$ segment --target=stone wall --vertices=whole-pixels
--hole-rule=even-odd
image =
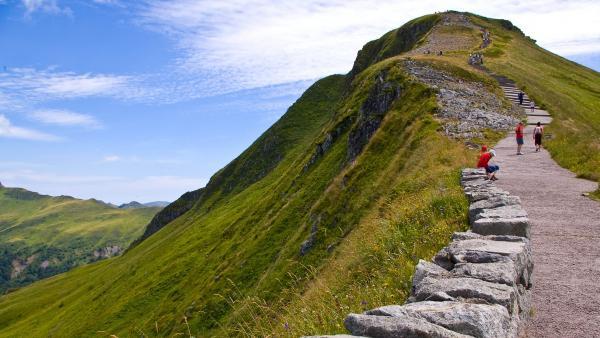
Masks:
[[[481,169],[463,169],[461,183],[470,202],[469,213],[471,231],[454,234],[451,243],[438,252],[431,262],[420,260],[414,274],[411,294],[406,304],[385,306],[367,311],[361,314],[349,314],[345,321],[345,327],[355,336],[339,335],[335,337],[370,337],[374,338],[393,337],[483,337],[488,338],[517,337],[530,313],[530,293],[533,264],[529,239],[529,220],[520,203],[520,199],[496,187],[491,181],[485,180],[485,172]]]

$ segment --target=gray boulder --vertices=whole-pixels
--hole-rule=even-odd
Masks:
[[[476,264],[478,263],[459,263],[455,264],[454,268],[451,272],[453,275],[458,276],[470,277],[479,279],[490,282],[504,284],[514,286],[518,283],[518,276],[514,264],[511,260],[501,262],[485,263]]]
[[[530,238],[531,234],[531,228],[529,220],[527,217],[510,217],[508,218],[480,218],[472,222],[472,231],[484,235],[511,235]]]
[[[465,232],[457,232],[453,233],[452,238],[453,241],[463,240],[474,239],[481,239],[483,236],[479,234],[469,231]]]
[[[449,272],[445,269],[433,263],[422,260],[419,260],[414,273],[413,277],[412,286],[417,285],[426,277],[435,277],[450,276]]]
[[[466,177],[476,175],[474,176],[481,175],[485,175],[486,173],[484,168],[465,168],[461,170],[461,177]]]
[[[506,308],[500,305],[495,305],[460,302],[441,302],[426,301],[407,304],[401,306],[397,305],[386,306],[371,310],[364,313],[370,315],[400,317],[418,318],[443,327],[456,332],[476,337],[489,338],[503,338],[508,336],[511,331],[511,319]]]
[[[464,335],[447,329],[441,326],[430,323],[423,319],[404,317],[376,316],[357,314],[350,314],[345,321],[345,326],[352,334],[366,336],[374,338],[396,338],[400,337],[405,338],[464,338],[473,336]]]
[[[489,209],[485,209],[478,213],[472,218],[470,218],[471,223],[479,219],[484,218],[501,218],[506,219],[522,217],[528,217],[527,212],[519,205],[506,205],[508,206],[503,206]]]
[[[514,241],[490,240],[487,236],[481,239],[474,239],[454,241],[449,245],[438,252],[434,258],[434,262],[447,270],[453,270],[455,263],[487,263],[506,262],[509,258],[514,264],[519,282],[528,288],[531,284],[531,275],[533,268],[533,263],[530,244],[528,240],[524,238],[520,239],[510,236],[491,236],[490,238],[500,238],[511,239]]]
[[[493,283],[473,278],[458,277],[456,278],[439,278],[425,277],[419,284],[414,287],[414,292],[411,296],[411,300],[416,301],[421,301],[432,300],[430,301],[469,300],[480,301],[491,304],[498,304],[504,306],[510,314],[515,313],[517,303],[517,289],[508,285]]]
[[[488,187],[493,186],[493,182],[484,178],[478,178],[476,179],[463,181],[461,182],[462,186],[466,189],[472,189],[477,188]]]
[[[465,188],[465,194],[471,203],[481,200],[491,198],[498,195],[507,196],[509,195],[509,193],[498,188],[494,186],[488,186],[484,187],[473,187],[469,189]]]
[[[507,195],[494,195],[489,198],[480,200],[472,203],[469,207],[469,219],[475,221],[477,215],[483,212],[487,209],[492,209],[505,206],[517,205],[520,206],[521,202],[519,197],[515,196]]]

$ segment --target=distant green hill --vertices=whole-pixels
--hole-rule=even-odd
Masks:
[[[54,197],[38,194],[24,189],[0,187],[0,294],[9,289],[26,285],[39,279],[44,278],[63,272],[80,265],[116,255],[129,245],[131,241],[140,235],[144,227],[161,208],[150,208],[122,210],[95,200],[81,200],[66,196]]]
[[[413,53],[409,57],[442,69],[465,81],[478,81],[501,95],[501,90],[487,74],[469,66],[466,59],[481,44],[479,28],[447,26],[445,14],[423,16],[364,45],[348,75],[332,75],[315,82],[276,123],[239,156],[212,177],[206,187],[185,194],[156,215],[139,238],[121,257],[91,264],[39,282],[0,298],[0,336],[52,336],[56,337],[117,336],[265,336],[282,337],[345,331],[341,326],[345,314],[404,300],[410,288],[410,279],[418,258],[429,258],[448,242],[451,234],[467,225],[467,203],[458,182],[459,167],[473,165],[477,152],[466,147],[465,142],[448,138],[434,113],[439,112],[435,89],[425,86],[407,74],[402,62],[410,51],[421,47],[434,28],[439,32],[438,37],[470,43],[467,47],[440,55]],[[543,71],[565,89],[564,97],[573,96],[572,104],[591,102],[579,113],[570,115],[569,109],[540,91],[540,101],[556,114],[550,131],[571,119],[576,127],[599,115],[590,99],[597,91],[600,75],[539,48],[509,21],[488,19],[466,14],[470,20],[492,31],[492,43],[486,50],[486,64],[493,70],[522,81],[507,70],[510,64],[560,64],[562,74],[554,74],[541,65],[519,68],[523,73]],[[585,156],[583,139],[597,137],[593,125],[584,136],[555,131],[551,150],[560,153],[559,140],[576,140],[577,148],[568,155],[580,159],[582,174],[595,155]],[[500,135],[489,132],[482,141],[491,142]]]

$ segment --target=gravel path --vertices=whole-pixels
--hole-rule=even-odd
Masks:
[[[496,185],[520,197],[532,223],[532,241],[535,266],[532,306],[534,313],[526,332],[528,337],[600,337],[600,203],[583,196],[582,192],[589,192],[596,189],[597,183],[581,179],[577,179],[573,173],[561,167],[553,161],[546,149],[536,154],[532,141],[532,126],[526,128],[524,155],[517,157],[514,133],[497,144],[497,162],[501,168]]]

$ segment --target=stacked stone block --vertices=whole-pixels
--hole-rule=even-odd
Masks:
[[[529,315],[530,309],[530,291],[532,284],[533,263],[529,239],[530,226],[526,211],[521,207],[520,199],[496,187],[492,182],[485,179],[485,172],[481,169],[463,169],[461,183],[470,202],[469,217],[472,231],[455,233],[450,244],[438,252],[431,262],[420,260],[414,273],[411,294],[406,304],[385,306],[367,311],[362,314],[350,314],[345,321],[345,325],[352,335],[339,335],[334,337],[368,337],[377,338],[400,337],[471,337],[492,338],[517,337]]]

